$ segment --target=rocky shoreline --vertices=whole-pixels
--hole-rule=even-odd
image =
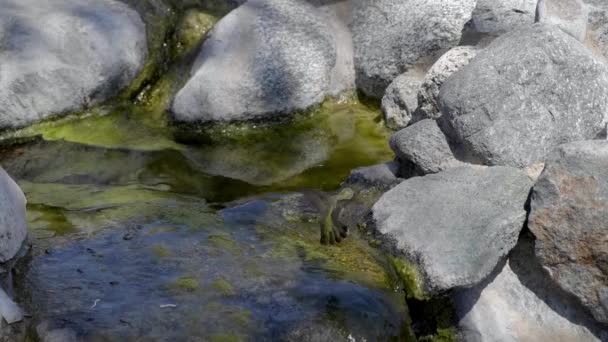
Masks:
[[[181,339],[194,336],[213,341],[238,341],[258,338],[297,341],[361,340],[478,341],[608,341],[608,4],[598,0],[315,0],[179,1],[58,0],[51,2],[0,0],[0,164],[0,255],[4,289],[0,294],[0,313],[8,324],[2,323],[2,338],[20,340],[70,341],[119,338]],[[148,293],[186,308],[168,320],[181,329],[134,323],[140,314],[124,306],[148,301]],[[274,304],[286,323],[267,318],[260,331],[251,323],[266,316]],[[68,292],[87,298],[112,293],[86,310]],[[126,312],[116,327],[113,316],[91,311],[98,305]],[[204,308],[208,322],[198,329],[193,319],[199,311],[189,300]],[[230,316],[231,320],[220,327],[237,331],[226,335],[207,323]],[[163,311],[157,307],[144,315],[151,322],[162,322]],[[103,257],[115,254],[122,258],[113,269]],[[142,248],[134,253],[143,263],[128,258],[136,241]],[[311,237],[320,225],[322,246]],[[224,273],[208,264],[209,260],[231,270]],[[64,300],[68,311],[52,309]],[[144,277],[151,286],[140,289]],[[129,277],[140,269],[142,278]],[[184,265],[184,275],[173,272]]]

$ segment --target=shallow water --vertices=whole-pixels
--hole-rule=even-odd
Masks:
[[[183,138],[178,130],[135,112],[128,114],[117,108],[91,116],[45,123],[16,133],[20,137],[39,136],[26,143],[3,148],[0,152],[0,163],[18,182],[28,197],[28,221],[32,250],[20,265],[15,279],[17,299],[33,316],[25,321],[30,335],[40,335],[59,329],[87,340],[190,340],[194,341],[297,340],[411,340],[405,300],[384,257],[355,233],[338,246],[320,246],[318,215],[296,191],[306,188],[334,191],[354,167],[386,161],[392,156],[386,144],[388,134],[377,120],[378,112],[361,105],[329,103],[314,112],[275,126],[226,128],[202,139]]]

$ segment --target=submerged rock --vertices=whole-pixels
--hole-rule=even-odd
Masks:
[[[146,53],[146,29],[138,14],[127,6],[114,0],[63,0],[42,2],[34,0],[0,0],[0,76],[0,129],[21,127],[49,117],[72,111],[76,111],[109,98],[133,79],[143,64]]]
[[[549,156],[544,170],[534,188],[532,195],[530,216],[528,226],[536,237],[536,254],[544,268],[548,270],[552,279],[566,291],[576,296],[598,321],[608,324],[608,181],[606,174],[608,167],[608,141],[581,141],[560,146]]]
[[[209,34],[191,70],[191,78],[177,94],[172,106],[174,117],[177,121],[186,122],[239,121],[269,118],[300,111],[321,103],[326,96],[347,89],[353,85],[339,83],[348,81],[348,77],[340,74],[349,72],[348,67],[342,67],[345,62],[340,60],[340,67],[335,68],[342,52],[350,50],[341,46],[336,39],[345,39],[336,33],[335,24],[329,22],[327,14],[305,1],[291,0],[251,0],[230,13],[218,22]]]
[[[414,124],[396,133],[391,137],[390,144],[398,159],[401,165],[402,170],[413,167],[413,171],[421,175],[440,172],[449,168],[460,166],[464,164],[455,158],[444,134],[440,129],[435,120],[425,119]],[[401,174],[407,174],[403,170]]]
[[[421,85],[417,95],[418,101],[418,107],[414,115],[415,121],[427,118],[437,119],[441,114],[438,102],[440,89],[446,79],[466,65],[478,54],[478,48],[471,46],[459,46],[450,50],[440,57],[430,69],[426,75]]]
[[[0,262],[5,262],[13,258],[19,251],[27,235],[26,218],[26,199],[23,193],[19,187],[1,167],[0,170]]]
[[[536,21],[542,23],[555,25],[581,42],[585,41],[587,27],[588,15],[586,6],[582,0],[539,0],[536,12]]]
[[[498,167],[482,168],[460,167],[432,175],[408,179],[386,193],[373,207],[373,219],[377,231],[394,244],[396,254],[402,254],[414,265],[416,276],[415,282],[420,283],[423,292],[433,294],[454,288],[468,287],[477,284],[490,274],[498,262],[515,246],[526,217],[524,207],[532,183],[522,171],[508,167]]]
[[[465,24],[470,18],[475,5],[475,0],[454,0],[448,1],[436,0],[353,0],[353,21],[352,25],[357,86],[368,96],[380,98],[391,81],[425,59],[431,58],[441,50],[450,48],[458,44]]]
[[[543,160],[547,152],[553,147],[565,142],[595,138],[605,134],[608,109],[608,68],[596,60],[583,45],[557,28],[540,24],[508,33],[498,38],[461,70],[445,81],[440,92],[440,106],[443,114],[440,120],[442,129],[454,143],[460,145],[470,160],[488,165],[506,165],[524,167]]]
[[[528,341],[608,341],[608,332],[593,321],[578,303],[556,286],[538,263],[533,254],[533,241],[527,237],[523,237],[510,255],[508,262],[499,266],[491,277],[473,288],[457,292],[452,296],[457,316],[460,340],[467,341],[490,342],[497,341],[507,342]]]

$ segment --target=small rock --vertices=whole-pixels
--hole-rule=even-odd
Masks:
[[[407,71],[426,58],[432,58],[442,50],[451,48],[459,43],[465,23],[470,20],[476,0],[353,0],[353,20],[352,27],[357,85],[366,95],[381,99],[388,85],[399,75]]]
[[[538,0],[478,0],[477,5],[473,13],[472,18],[475,28],[478,32],[495,36],[501,35],[505,33],[534,23],[535,19],[535,12]]]
[[[394,161],[376,165],[358,168],[352,171],[350,175],[345,182],[346,184],[353,185],[360,185],[363,187],[374,187],[382,189],[389,189],[403,180],[397,176],[399,167],[398,163]]]
[[[414,68],[394,79],[387,89],[382,99],[381,105],[385,123],[388,128],[396,130],[406,127],[411,120],[413,112],[418,106],[418,92],[425,76],[425,72],[419,68]]]
[[[528,226],[536,237],[536,254],[553,279],[566,291],[575,295],[599,322],[608,323],[608,303],[605,298],[608,285],[608,180],[605,173],[608,168],[608,140],[576,142],[559,146],[548,158],[545,168],[534,188],[532,195],[530,216]]]
[[[478,49],[472,46],[459,46],[450,50],[443,55],[433,65],[428,72],[423,82],[417,95],[417,100],[418,108],[414,114],[414,121],[418,121],[426,118],[437,119],[441,114],[438,103],[439,92],[442,85],[446,79],[466,65],[477,55]]]
[[[415,168],[415,172],[421,175],[432,173],[436,173],[450,168],[463,165],[464,164],[455,158],[444,134],[438,126],[435,120],[425,119],[414,124],[392,135],[390,141],[390,145],[403,167],[407,169],[411,165]]]
[[[459,167],[431,175],[411,178],[385,193],[373,207],[373,219],[377,231],[394,244],[395,253],[404,255],[416,268],[420,278],[415,281],[421,284],[422,292],[429,294],[435,294],[449,289],[474,286],[489,275],[498,263],[515,245],[526,218],[525,204],[532,184],[529,178],[521,171],[510,167],[497,167],[481,168]]]
[[[587,28],[588,14],[586,6],[581,0],[539,0],[536,12],[536,22],[555,25],[581,42],[585,41]]]
[[[565,142],[592,139],[605,135],[608,104],[608,68],[600,62],[580,43],[554,26],[536,24],[530,27],[508,33],[496,39],[466,66],[446,80],[441,88],[439,97],[441,110],[440,126],[451,142],[460,145],[467,159],[460,160],[487,165],[508,165],[522,168],[543,161],[547,153],[554,147]]]

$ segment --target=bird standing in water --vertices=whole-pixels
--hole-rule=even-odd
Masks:
[[[320,215],[320,230],[321,236],[320,240],[321,244],[334,244],[338,243],[348,235],[348,228],[340,219],[340,215],[343,208],[340,202],[352,199],[354,195],[354,191],[349,188],[344,188],[337,194],[332,195],[321,191],[309,190],[305,190],[302,192],[306,200],[317,209]]]

